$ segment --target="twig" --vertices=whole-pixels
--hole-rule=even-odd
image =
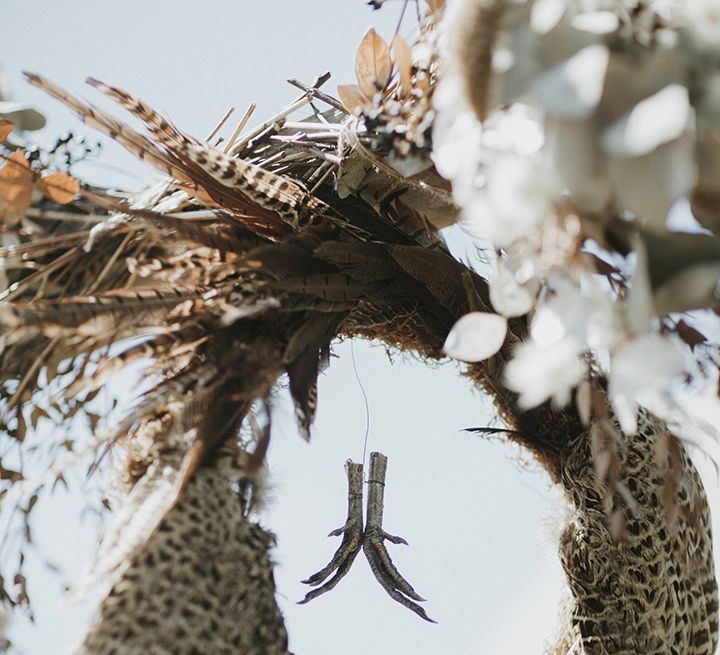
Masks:
[[[346,473],[348,480],[348,514],[344,526],[330,532],[328,536],[336,536],[343,535],[343,540],[328,565],[302,582],[311,585],[318,585],[328,578],[333,571],[337,570],[336,575],[320,587],[307,593],[305,598],[297,604],[304,604],[335,587],[348,572],[362,545],[363,533],[363,466],[347,460],[345,466]]]
[[[212,138],[216,135],[226,122],[235,110],[235,107],[230,107],[222,118],[205,139],[205,141],[209,143]]]
[[[343,129],[343,125],[338,123],[318,123],[307,121],[287,121],[284,125],[285,128],[290,129],[294,129],[304,131],[311,131],[315,130],[322,131],[339,131]]]
[[[382,525],[383,517],[385,480],[387,465],[387,457],[378,451],[370,454],[370,476],[368,482],[367,520],[363,541],[363,549],[375,577],[388,594],[395,600],[409,609],[428,622],[434,622],[414,600],[422,602],[424,600],[403,577],[394,565],[384,545],[385,540],[398,544],[408,544],[403,538],[384,532]]]
[[[53,210],[46,210],[35,207],[28,207],[25,212],[25,216],[30,218],[78,222],[85,223],[98,223],[106,219],[106,215],[80,213],[76,212]]]
[[[308,94],[292,103],[284,109],[272,117],[266,120],[237,142],[228,154],[235,155],[250,143],[254,139],[270,128],[280,123],[283,123],[286,117],[310,103],[312,99]]]
[[[344,106],[336,99],[314,87],[310,87],[294,79],[288,79],[288,83],[306,92],[310,96],[318,99],[347,115],[348,113]]]
[[[227,154],[236,141],[240,133],[245,127],[249,119],[257,107],[255,103],[251,103],[233,132],[223,151]]]

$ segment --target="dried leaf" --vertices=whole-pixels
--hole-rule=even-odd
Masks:
[[[584,426],[589,426],[592,413],[592,385],[586,381],[582,381],[578,386],[575,397],[575,401],[578,414]]]
[[[11,482],[17,482],[23,479],[23,475],[20,472],[5,468],[0,463],[0,480],[8,480]]]
[[[707,338],[699,331],[688,324],[684,320],[680,320],[676,327],[677,332],[681,339],[694,351],[694,347],[707,342]]]
[[[41,417],[50,420],[50,415],[43,408],[39,406],[35,406],[32,411],[30,417],[30,422],[33,430],[36,430],[38,422]]]
[[[660,470],[665,470],[668,466],[668,456],[670,448],[670,435],[666,432],[660,432],[657,436],[653,454],[653,461],[656,467]]]
[[[36,493],[30,497],[26,509],[22,510],[25,514],[29,514],[30,513],[37,502],[39,498],[38,494]]]
[[[29,599],[27,592],[27,582],[25,576],[18,572],[13,579],[13,583],[18,587],[17,602],[22,605],[28,605]]]
[[[337,88],[337,93],[340,100],[347,111],[353,115],[357,115],[358,111],[369,106],[369,103],[357,85],[339,85]]]
[[[16,151],[8,158],[0,169],[0,222],[11,227],[17,224],[23,216],[31,201],[33,181],[33,175],[28,161],[22,151]]]
[[[62,204],[67,204],[71,202],[79,192],[80,186],[76,179],[64,172],[53,172],[43,177],[38,183],[37,188],[44,195],[55,202]]]
[[[618,544],[625,543],[627,536],[627,518],[621,509],[616,509],[608,516],[607,524],[613,543]]]
[[[586,253],[589,257],[593,263],[598,274],[603,275],[607,277],[616,276],[620,276],[620,273],[618,269],[596,255],[592,253]]]
[[[53,482],[52,489],[54,491],[56,487],[60,484],[67,490],[69,487],[63,473],[57,473],[55,481]]]
[[[5,119],[0,117],[0,143],[5,141],[14,127],[14,123]]]
[[[426,0],[427,2],[429,13],[434,17],[438,18],[441,16],[445,6],[445,0]]]
[[[412,89],[411,76],[412,78],[412,55],[411,48],[407,42],[397,33],[393,39],[391,45],[395,61],[400,77],[400,87],[402,96],[408,96]]]
[[[17,426],[14,431],[13,436],[17,441],[22,442],[24,441],[26,435],[27,427],[25,419],[21,411],[17,416]]]
[[[371,98],[379,91],[383,90],[389,81],[392,69],[392,64],[388,46],[384,39],[371,28],[363,38],[356,56],[355,70],[360,89],[367,98]]]

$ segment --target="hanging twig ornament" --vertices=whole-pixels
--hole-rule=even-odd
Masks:
[[[363,465],[347,460],[345,464],[345,468],[348,481],[348,512],[346,521],[344,526],[330,532],[328,536],[344,536],[341,544],[328,565],[302,582],[306,584],[317,585],[325,581],[332,572],[337,570],[336,575],[323,585],[309,592],[299,604],[304,604],[335,587],[349,570],[362,545],[363,533]]]
[[[384,544],[385,539],[397,544],[408,544],[403,538],[385,532],[382,526],[384,503],[384,491],[388,457],[378,452],[372,452],[370,458],[370,475],[368,481],[367,521],[363,530],[362,499],[362,478],[363,466],[348,460],[345,465],[348,482],[348,513],[345,525],[331,532],[329,536],[343,535],[343,541],[328,565],[302,582],[306,584],[317,585],[325,581],[332,572],[337,570],[336,575],[320,587],[309,592],[299,604],[304,604],[335,587],[348,572],[361,546],[375,577],[391,598],[413,611],[426,621],[434,622],[416,601],[424,601],[395,567]]]
[[[367,519],[362,542],[363,550],[374,575],[380,584],[393,599],[413,611],[426,621],[434,622],[415,601],[425,601],[402,576],[394,565],[383,542],[387,540],[393,543],[407,545],[407,541],[401,537],[392,535],[384,531],[382,525],[383,518],[385,479],[387,467],[387,457],[380,452],[372,452],[370,458],[370,475],[368,481]]]

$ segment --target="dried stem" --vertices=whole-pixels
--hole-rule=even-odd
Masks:
[[[337,570],[336,575],[322,586],[309,592],[299,604],[304,604],[335,587],[348,572],[361,547],[363,536],[363,465],[347,460],[345,467],[348,483],[348,514],[344,526],[330,532],[328,536],[338,536],[343,535],[343,540],[328,565],[302,582],[306,584],[315,585],[322,583],[333,571]]]

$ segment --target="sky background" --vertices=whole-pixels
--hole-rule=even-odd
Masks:
[[[375,343],[338,343],[332,363],[319,385],[319,411],[310,445],[302,441],[294,428],[292,407],[287,397],[276,405],[270,454],[266,511],[261,522],[278,535],[276,580],[279,600],[287,621],[291,650],[298,655],[364,654],[369,653],[540,654],[555,631],[563,582],[555,548],[564,506],[544,474],[510,445],[461,432],[462,427],[489,425],[493,415],[489,405],[460,374],[457,364],[426,365],[407,355],[391,354]],[[230,105],[237,107],[236,121],[251,101],[259,105],[249,125],[263,120],[298,96],[285,80],[292,77],[309,82],[328,69],[334,76],[326,88],[354,82],[353,65],[356,47],[370,24],[390,40],[403,3],[390,0],[376,13],[359,0],[215,0],[211,2],[172,0],[108,2],[104,0],[0,0],[5,29],[0,44],[0,59],[16,97],[33,104],[47,115],[48,125],[36,138],[47,145],[68,130],[98,138],[64,107],[23,82],[20,70],[35,71],[107,108],[112,105],[82,82],[88,74],[137,94],[192,135],[205,137]],[[366,414],[358,376],[367,394],[370,425],[368,451],[379,450],[389,457],[384,528],[407,539],[409,546],[388,546],[397,567],[427,601],[426,610],[439,623],[432,626],[392,601],[375,581],[363,557],[336,589],[305,606],[295,605],[308,589],[298,582],[326,564],[340,541],[324,536],[344,522],[346,509],[345,459],[362,459]],[[34,557],[30,573],[37,617],[35,626],[17,617],[10,634],[24,655],[67,655],[82,636],[93,609],[92,597],[70,606],[62,600],[61,581],[74,579],[92,558],[96,539],[95,521],[81,514],[91,490],[79,480],[69,493],[60,492],[36,512],[36,538],[42,555],[64,566],[62,576],[53,575]],[[108,142],[100,161],[75,172],[96,182],[133,188],[158,177],[119,147]],[[709,479],[713,505],[717,506],[717,482]],[[405,34],[412,32],[413,20],[406,20]]]

